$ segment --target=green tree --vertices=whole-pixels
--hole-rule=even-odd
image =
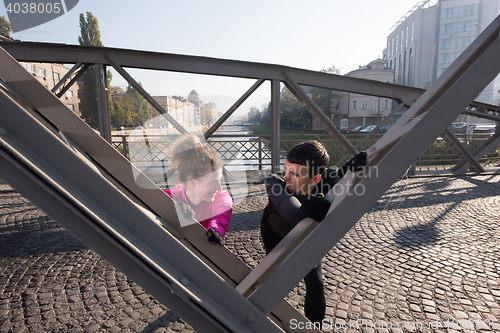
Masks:
[[[261,113],[259,109],[255,107],[251,107],[249,112],[248,113],[248,121],[251,122],[255,122],[260,123],[261,121]]]
[[[86,12],[86,19],[83,14],[80,14],[80,23],[81,35],[78,39],[80,45],[89,46],[103,46],[100,35],[98,20],[91,12]]]
[[[126,91],[117,102],[114,103],[114,111],[112,114],[115,126],[120,126],[124,125],[130,127],[135,127],[140,126],[147,122],[150,118],[150,112],[147,101],[131,86],[129,84]]]
[[[111,126],[119,129],[120,126],[124,126],[126,123],[125,118],[126,120],[126,113],[122,105],[119,101],[124,97],[125,91],[121,87],[117,86],[110,86],[110,112]],[[113,95],[116,101],[113,103]]]
[[[123,104],[118,102],[112,104],[114,104],[114,106],[113,110],[110,115],[111,121],[111,125],[114,127],[118,128],[122,126],[126,125],[126,110],[123,109]]]
[[[281,118],[280,125],[283,127],[303,127],[307,119],[311,119],[312,117],[309,112],[296,98],[290,90],[284,89],[281,95]]]
[[[10,24],[4,16],[0,16],[0,34],[6,36],[10,36],[10,31],[12,31],[12,28]]]
[[[86,100],[86,106],[82,113],[87,122],[90,126],[95,128],[99,126],[98,109],[98,104],[96,86],[95,73],[94,66],[91,66],[85,73],[83,76],[84,88],[84,96]],[[79,24],[80,24],[81,35],[78,39],[80,45],[85,46],[103,46],[100,36],[99,26],[97,18],[93,16],[92,12],[87,12],[85,18],[84,14],[80,14]],[[111,73],[108,73],[109,78]]]

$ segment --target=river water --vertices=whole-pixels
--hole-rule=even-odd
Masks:
[[[259,170],[258,136],[252,136],[253,133],[248,126],[240,126],[233,125],[229,126],[222,126],[215,134],[216,136],[209,139],[210,144],[215,148],[223,160],[225,168],[237,179],[245,179],[247,170]],[[145,137],[137,135],[133,140],[134,146],[132,154],[133,158],[132,163],[139,170],[146,175],[157,184],[162,184],[163,180],[168,173],[169,169],[169,165],[168,160],[165,154],[166,148],[163,144],[156,146],[152,140],[148,141]],[[263,141],[262,162],[262,170],[271,170],[271,165],[269,143]],[[138,176],[136,169],[134,169],[134,175]],[[284,159],[280,162],[284,165]]]
[[[258,136],[251,136],[253,133],[248,126],[242,126],[232,125],[230,126],[223,126],[214,134],[218,136],[229,135],[231,137],[212,137],[210,140],[225,162],[226,169],[230,171],[243,170],[259,170],[258,151]],[[262,168],[265,170],[270,170],[270,166],[271,160],[268,158],[262,158]],[[270,151],[267,144],[263,144],[262,157],[270,156]],[[216,141],[223,141],[225,142],[218,145],[213,142]],[[231,140],[233,143],[226,142]],[[237,135],[246,135],[239,137]],[[284,164],[284,160],[280,162]]]

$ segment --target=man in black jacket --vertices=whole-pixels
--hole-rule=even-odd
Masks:
[[[267,255],[303,218],[309,217],[318,222],[324,219],[331,204],[323,196],[337,183],[348,170],[356,171],[366,164],[366,152],[358,153],[342,167],[338,169],[330,169],[326,168],[329,162],[329,156],[323,145],[316,141],[308,141],[297,145],[288,151],[285,163],[285,172],[283,178],[276,175],[270,175],[266,180],[266,188],[269,198],[269,204],[265,207],[261,223],[261,233]],[[323,279],[321,270],[322,266],[320,261],[305,277],[304,281],[306,286],[305,307],[305,315],[312,323],[321,323],[324,317],[326,308]]]

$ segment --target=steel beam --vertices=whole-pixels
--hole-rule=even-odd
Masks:
[[[87,229],[86,225],[90,222],[84,211],[80,212],[59,193],[34,174],[30,173],[29,168],[8,154],[0,148],[0,177],[6,181],[15,189],[53,218],[72,234],[96,251],[104,258],[113,263],[128,276],[142,285],[163,304],[167,304],[186,320],[195,326],[204,327],[209,332],[220,332],[220,329],[204,316],[194,312],[189,304],[179,296],[170,292],[155,292],[165,288],[164,281],[156,277],[149,271],[149,267],[143,263],[139,263],[135,257],[122,251],[120,242],[110,242],[104,231]],[[126,262],[126,267],[122,264]]]
[[[111,125],[110,114],[107,95],[107,82],[106,77],[105,66],[101,64],[94,64],[96,87],[98,112],[99,126],[99,131],[101,135],[107,142],[111,142]]]
[[[285,84],[288,88],[294,95],[307,109],[311,114],[323,127],[345,150],[353,156],[357,153],[356,149],[351,144],[339,130],[324,113],[310,98],[303,90],[292,78],[286,77]]]
[[[390,120],[397,112],[401,110],[401,109],[404,105],[404,103],[401,103],[388,115],[378,124],[376,126],[373,130],[366,135],[363,139],[358,142],[354,148],[356,149],[359,147],[374,134],[377,133],[378,129]]]
[[[236,77],[250,79],[283,80],[282,72],[286,74],[300,85],[304,85],[327,89],[388,98],[404,103],[410,107],[426,90],[423,89],[370,80],[313,71],[278,65],[184,55],[124,49],[47,43],[27,42],[0,42],[0,45],[19,61],[25,61],[51,63],[101,63],[107,65],[111,65],[106,55],[111,56],[122,67],[158,70],[220,76]],[[479,105],[479,102],[472,102]]]
[[[50,121],[45,126],[55,135],[60,135],[72,150],[89,157],[95,164],[84,161],[84,164],[90,164],[91,168],[96,169],[135,204],[160,216],[164,228],[221,278],[232,287],[236,286],[251,270],[226,248],[221,246],[214,246],[206,240],[206,231],[200,224],[192,224],[181,228],[172,200],[166,195],[100,136],[72,112],[67,112],[67,108],[53,95],[49,92],[0,47],[0,76],[3,80],[2,89],[21,103],[28,109],[35,109],[41,113],[32,112],[32,116],[37,117],[41,122]],[[292,318],[302,323],[307,320],[284,300],[269,317],[280,327],[284,330]],[[157,298],[170,308],[170,302],[163,298]],[[92,243],[83,242],[93,248]],[[80,233],[75,233],[78,238]],[[139,269],[137,274],[142,274]],[[2,177],[7,180],[8,176]],[[74,170],[76,175],[80,174]],[[189,315],[183,318],[188,319]]]
[[[234,105],[230,107],[226,113],[220,118],[217,121],[204,135],[205,139],[206,140],[211,137],[230,116],[247,100],[249,96],[257,90],[262,84],[265,80],[261,79],[255,82],[249,90],[236,101]]]
[[[494,121],[498,123],[500,122],[500,107],[490,106],[492,105],[484,106],[485,105],[478,106],[474,105],[477,103],[471,103],[471,104],[468,108],[467,106],[466,110],[462,113],[471,116],[477,117],[478,118],[482,118]]]
[[[448,127],[441,135],[447,144],[451,146],[456,153],[461,159],[465,159],[474,169],[477,172],[484,172],[484,170],[480,164],[476,161],[471,153],[467,148],[463,146]]]
[[[57,209],[61,206],[63,210],[70,209],[74,215],[80,215],[86,223],[79,223],[77,233],[74,225],[58,218],[59,223],[97,250],[105,248],[105,252],[97,251],[103,257],[112,258],[115,265],[141,285],[156,298],[164,299],[173,293],[186,304],[178,309],[169,304],[170,308],[200,324],[207,324],[212,332],[282,332],[279,328],[237,292],[174,237],[162,227],[163,222],[158,216],[136,204],[103,176],[86,158],[56,136],[5,94],[1,91],[0,98],[2,124],[1,153],[5,159],[17,167],[41,187],[49,191],[61,202],[47,208],[58,217]],[[17,189],[23,194],[27,194],[34,203],[43,205],[46,199],[29,196],[33,184],[18,183]],[[12,181],[13,176],[8,173],[6,179]],[[153,287],[147,283],[157,280]],[[96,231],[101,236],[95,241]],[[191,306],[189,313],[182,311]],[[95,242],[103,242],[102,246]]]
[[[500,15],[481,34],[399,120],[369,151],[370,156],[366,174],[351,176],[347,175],[336,185],[345,186],[345,190],[333,200],[331,210],[325,219],[319,224],[308,219],[301,221],[297,227],[307,227],[303,224],[317,224],[313,231],[296,247],[292,249],[279,246],[283,243],[292,244],[293,231],[268,255],[273,257],[273,252],[283,252],[292,250],[290,255],[275,261],[264,258],[255,270],[267,271],[260,265],[274,266],[272,272],[262,284],[258,285],[248,299],[264,312],[271,311],[280,299],[289,292],[344,235],[398,178],[419,155],[424,152],[458,115],[461,111],[454,110],[464,110],[482,90],[493,80],[500,71],[500,40],[499,35]],[[360,194],[356,194],[360,187],[365,191]]]
[[[500,143],[500,131],[497,129],[496,133],[474,150],[471,154],[473,158],[474,162],[478,164],[478,161],[484,156],[497,147]],[[463,173],[467,171],[471,167],[472,163],[469,159],[462,158],[450,171],[457,173]]]
[[[56,95],[59,98],[61,98],[64,94],[86,71],[92,65],[88,64],[84,64],[83,66],[73,77],[68,84],[64,85],[61,89]]]
[[[280,97],[281,99],[280,90],[280,80],[272,80],[271,83],[271,148],[271,172],[275,173],[279,171],[280,169],[281,142],[280,141],[280,120],[281,110]]]
[[[106,65],[111,65],[105,55],[109,55],[122,67],[158,70],[253,79],[282,80],[282,73],[288,73],[293,80],[301,85],[315,86],[322,88],[384,97],[398,100],[410,105],[422,94],[423,90],[406,86],[400,86],[388,83],[349,77],[294,68],[285,66],[203,57],[122,49],[45,43],[14,43],[0,42],[0,46],[4,48],[13,56],[20,61],[54,62],[61,63],[102,63]]]
[[[187,130],[181,125],[167,112],[151,97],[139,83],[134,79],[109,55],[105,53],[105,56],[110,63],[117,72],[144,98],[161,114],[165,116],[167,119],[173,126],[176,129],[182,134],[188,134]]]
[[[59,80],[56,84],[51,90],[51,92],[55,94],[58,90],[58,89],[62,87],[65,83],[73,74],[82,64],[80,63],[76,63],[64,76],[63,78]]]

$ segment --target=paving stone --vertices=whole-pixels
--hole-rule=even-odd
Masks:
[[[347,317],[347,312],[344,310],[339,309],[338,311],[337,309],[335,316],[339,318],[346,319]]]
[[[500,175],[457,178],[417,178],[396,182],[323,259],[325,286],[327,293],[327,315],[347,320],[364,318],[372,320],[422,322],[464,319],[500,320],[500,276],[500,215],[497,208],[500,204]],[[0,332],[17,330],[32,331],[65,331],[84,332],[88,330],[98,332],[190,332],[195,331],[108,262],[89,249],[19,194],[14,191],[0,194]],[[226,237],[226,247],[251,267],[255,267],[265,255],[259,233],[259,223],[263,208],[267,202],[263,185],[257,185],[243,202],[233,207],[233,218]],[[305,285],[302,281],[288,296],[290,303],[303,313]],[[394,327],[390,332],[401,333]]]

